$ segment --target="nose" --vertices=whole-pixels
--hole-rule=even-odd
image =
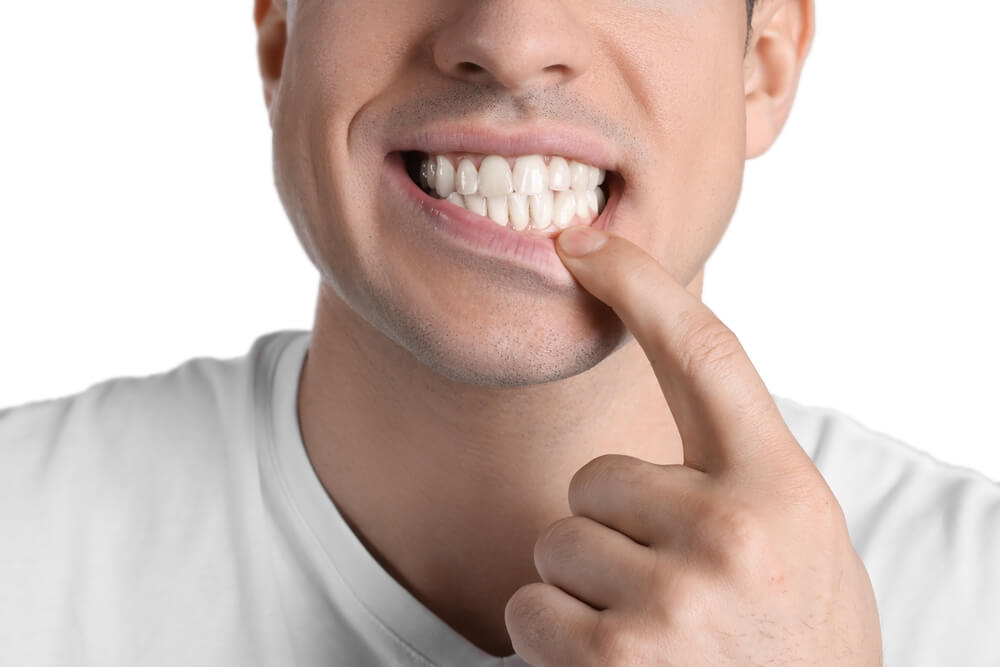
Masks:
[[[499,86],[512,92],[567,83],[583,74],[590,65],[593,51],[589,44],[586,28],[567,11],[562,0],[465,0],[456,4],[459,8],[434,36],[433,52],[435,63],[441,72],[453,78],[472,83]]]

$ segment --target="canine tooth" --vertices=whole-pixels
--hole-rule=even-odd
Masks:
[[[595,190],[598,212],[603,212],[606,202],[606,198],[604,193],[602,189],[598,188]]]
[[[490,155],[483,159],[478,172],[478,184],[479,194],[488,198],[504,198],[514,190],[511,169],[506,159],[495,155]]]
[[[531,155],[517,158],[513,172],[513,181],[516,192],[526,195],[538,195],[549,187],[549,169],[541,155]]]
[[[592,190],[599,185],[600,171],[598,168],[592,166],[588,168],[588,190]]]
[[[588,190],[584,197],[588,211],[588,215],[595,216],[599,214],[600,208],[598,197],[598,193],[602,191],[598,188],[592,190]]]
[[[558,192],[554,197],[553,216],[553,221],[556,226],[561,229],[568,227],[570,222],[576,214],[576,197],[575,192],[571,190]]]
[[[448,195],[446,199],[453,204],[462,208],[466,208],[463,196],[453,191]]]
[[[467,159],[463,159],[458,166],[455,181],[456,190],[461,194],[466,196],[473,195],[478,191],[478,171],[472,162]]]
[[[571,182],[571,189],[580,192],[584,192],[588,189],[589,181],[589,169],[588,165],[578,162],[574,160],[569,162],[569,167]]]
[[[507,195],[494,197],[487,197],[486,201],[488,217],[497,223],[503,226],[507,226],[508,220],[508,210]]]
[[[606,171],[603,167],[598,169],[599,174],[598,179],[598,183],[596,184],[600,185],[603,184],[606,178]]]
[[[571,179],[569,167],[567,162],[564,158],[556,156],[551,159],[548,166],[549,188],[554,191],[561,191],[569,189],[571,184]]]
[[[481,216],[487,216],[487,207],[486,198],[477,194],[464,195],[465,206],[467,209]]]
[[[527,195],[516,192],[508,195],[507,200],[509,217],[512,228],[518,231],[524,230],[529,226],[530,222],[529,204]]]
[[[435,182],[434,187],[439,196],[443,197],[447,197],[455,192],[455,170],[451,162],[442,156],[437,156],[435,160]]]
[[[532,195],[528,197],[532,227],[536,229],[545,229],[550,225],[553,213],[554,194],[551,190],[547,190],[538,195]]]
[[[421,161],[420,172],[421,183],[425,188],[433,190],[435,186],[436,162],[428,158]]]

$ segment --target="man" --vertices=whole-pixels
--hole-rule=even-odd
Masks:
[[[737,202],[745,160],[764,153],[785,123],[813,33],[812,0],[614,2],[553,0],[256,1],[263,92],[273,128],[276,185],[295,231],[321,276],[314,329],[261,336],[244,359],[196,359],[160,376],[109,379],[77,395],[0,411],[1,662],[12,665],[415,665],[998,664],[1000,650],[989,634],[998,624],[1000,488],[980,475],[941,464],[838,413],[771,397],[733,333],[700,301],[704,265],[724,232]]]

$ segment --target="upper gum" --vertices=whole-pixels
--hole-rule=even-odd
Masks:
[[[478,170],[483,160],[494,154],[479,154],[457,153],[434,154],[428,153],[429,158],[440,157],[444,157],[450,161],[453,166],[457,168],[459,164],[463,159],[469,159]],[[571,158],[555,155],[541,155],[546,165],[548,165],[553,157],[562,157],[568,163],[574,160]],[[505,159],[512,170],[518,157],[525,157],[528,155],[522,155],[513,157],[499,156]],[[594,166],[588,163],[575,160],[589,167]]]

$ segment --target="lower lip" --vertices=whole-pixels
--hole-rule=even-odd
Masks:
[[[454,205],[446,200],[431,197],[417,186],[408,175],[401,154],[396,152],[386,156],[383,180],[388,180],[388,186],[408,201],[414,213],[414,224],[425,223],[451,244],[472,253],[541,275],[547,282],[564,287],[576,283],[556,253],[554,238],[533,233],[516,231]],[[589,226],[598,229],[609,230],[620,195],[620,187],[612,181],[608,200],[600,216]]]

